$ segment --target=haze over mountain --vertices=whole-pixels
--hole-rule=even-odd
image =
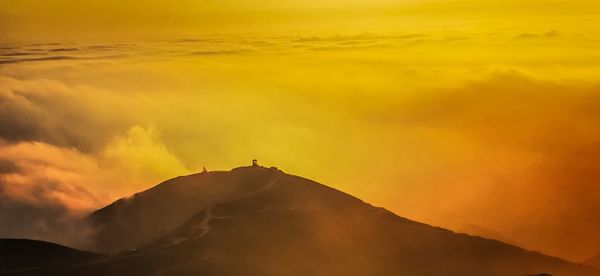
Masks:
[[[204,275],[502,275],[522,275],[542,273],[561,275],[600,275],[596,270],[492,240],[457,233],[413,221],[396,215],[382,208],[375,207],[347,194],[307,179],[286,174],[275,168],[252,166],[225,171],[206,172],[170,179],[150,189],[119,200],[89,215],[88,219],[92,227],[97,230],[93,238],[92,250],[106,254],[99,260],[73,258],[73,264],[12,273],[8,275]]]
[[[85,215],[125,196],[142,191],[163,180],[196,172],[206,165],[215,170],[228,170],[238,164],[240,157],[253,156],[315,180],[412,219],[457,231],[490,237],[577,263],[597,254],[600,248],[600,113],[600,1],[596,0],[236,0],[101,0],[0,0],[0,237],[42,239],[77,248],[87,240],[87,234],[66,235],[72,215]],[[65,236],[82,236],[82,241],[61,240]]]
[[[600,253],[594,256],[595,257],[590,258],[583,263],[591,267],[599,268],[600,270]]]

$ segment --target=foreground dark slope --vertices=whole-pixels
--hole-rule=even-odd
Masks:
[[[317,275],[522,275],[545,272],[557,275],[598,275],[591,269],[499,242],[456,233],[405,219],[381,208],[377,208],[344,193],[309,180],[285,174],[278,170],[255,166],[239,168],[228,172],[210,172],[175,178],[129,198],[120,200],[92,214],[89,218],[98,230],[96,247],[99,252],[110,253],[113,257],[97,263],[53,269],[42,271],[46,275]]]
[[[59,245],[47,242],[22,239],[0,239],[0,275],[12,271],[37,270],[45,268],[69,266],[73,264],[80,264],[94,262],[103,258],[101,255],[80,251]]]

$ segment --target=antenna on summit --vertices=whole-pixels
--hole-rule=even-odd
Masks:
[[[258,162],[257,159],[253,159],[252,162],[252,166],[258,166]]]

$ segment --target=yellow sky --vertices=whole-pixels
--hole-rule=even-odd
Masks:
[[[525,28],[538,31],[560,28],[570,28],[581,32],[594,31],[598,21],[597,16],[600,6],[597,1],[589,0],[560,1],[556,0],[526,1],[418,0],[389,0],[371,1],[363,0],[341,1],[281,1],[261,0],[257,1],[235,0],[224,1],[202,0],[184,0],[171,3],[156,0],[140,1],[124,0],[88,1],[62,0],[47,1],[37,0],[19,0],[15,1],[0,1],[0,14],[4,39],[15,40],[39,39],[46,40],[81,40],[85,38],[120,39],[180,35],[232,32],[301,31],[327,30],[364,31],[375,29],[445,30],[486,31]]]
[[[231,169],[257,157],[262,164],[279,166],[287,172],[312,178],[414,219],[466,231],[473,225],[488,229],[529,248],[577,260],[600,252],[598,169],[600,158],[599,95],[600,59],[599,4],[595,1],[399,1],[242,1],[148,1],[0,0],[0,183],[5,189],[0,195],[39,205],[38,185],[57,185],[63,189],[49,189],[43,198],[79,210],[92,209],[116,197],[144,189],[164,179],[203,169]]]

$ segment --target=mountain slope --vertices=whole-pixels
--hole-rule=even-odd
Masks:
[[[253,166],[240,168],[227,172],[210,172],[172,179],[133,197],[121,200],[94,213],[91,217],[100,230],[98,236],[98,250],[112,253],[136,250],[140,255],[155,259],[173,259],[168,270],[176,274],[197,271],[219,275],[240,272],[264,275],[322,275],[354,273],[360,275],[387,275],[391,272],[409,275],[520,275],[545,272],[574,275],[589,275],[592,271],[572,264],[498,242],[454,233],[399,217],[384,209],[374,207],[346,194],[309,180],[285,174],[278,170]]]
[[[7,273],[13,271],[17,271],[48,268],[87,263],[100,259],[100,255],[92,253],[79,251],[66,247],[48,242],[20,239],[0,239],[0,274]]]
[[[585,261],[584,264],[589,266],[592,267],[599,268],[600,270],[600,254],[597,255]]]
[[[558,275],[600,275],[592,269],[492,240],[460,234],[412,221],[398,216],[382,208],[374,207],[354,197],[310,180],[286,174],[276,169],[253,166],[239,168],[226,172],[209,172],[171,179],[148,190],[118,201],[90,215],[89,220],[98,229],[96,246],[99,251],[112,254],[112,259],[81,266],[44,270],[45,275],[228,275],[509,275],[521,275],[547,273]]]

